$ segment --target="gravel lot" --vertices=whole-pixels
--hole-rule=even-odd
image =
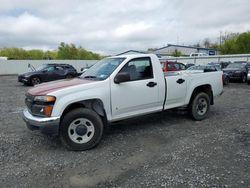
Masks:
[[[83,152],[74,152],[66,150],[61,144],[58,138],[45,136],[38,132],[28,131],[21,117],[21,112],[24,107],[24,95],[28,88],[16,82],[16,76],[0,76],[0,170],[0,187],[164,187],[250,187],[250,85],[238,83],[232,83],[224,88],[225,92],[221,97],[217,98],[208,118],[201,122],[192,121],[186,113],[182,111],[177,112],[171,111],[164,112],[129,120],[112,125],[100,144],[94,149]]]

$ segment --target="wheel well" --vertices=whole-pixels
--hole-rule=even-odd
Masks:
[[[210,104],[213,105],[214,103],[213,94],[212,90],[211,85],[207,84],[206,85],[202,85],[195,88],[192,94],[190,101],[191,102],[196,95],[201,92],[203,92],[207,94],[208,94],[208,95],[210,99]]]
[[[97,113],[102,119],[105,126],[107,123],[107,118],[103,103],[100,99],[90,99],[92,100],[88,100],[80,101],[76,102],[69,105],[65,108],[62,114],[62,118],[66,114],[74,109],[79,108],[86,108],[91,109]]]
[[[40,79],[41,79],[39,75],[33,75],[29,78],[33,79],[32,78],[36,77]]]

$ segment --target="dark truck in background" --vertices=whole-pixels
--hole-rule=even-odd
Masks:
[[[26,85],[32,85],[32,86],[45,82],[53,81],[61,79],[72,78],[78,76],[78,74],[76,70],[72,65],[66,64],[46,64],[42,65],[36,69],[31,65],[29,65],[29,68],[33,71],[18,75],[18,82],[20,82]]]

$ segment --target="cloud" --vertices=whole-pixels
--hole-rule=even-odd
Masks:
[[[250,7],[250,2],[247,0],[238,1],[234,0],[200,1],[196,0],[183,1],[179,0],[166,1],[162,0],[122,0],[118,1],[112,0],[100,0],[88,1],[74,0],[70,1],[62,0],[55,0],[51,1],[47,0],[40,1],[24,0],[0,0],[1,5],[0,10],[0,47],[22,47],[29,48],[56,49],[60,42],[74,43],[90,50],[104,52],[108,54],[113,54],[130,49],[144,50],[151,47],[160,47],[169,43],[189,44],[193,44],[203,40],[205,38],[217,39],[220,32],[241,32],[250,30]]]

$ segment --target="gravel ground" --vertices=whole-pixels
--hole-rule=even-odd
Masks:
[[[192,121],[184,111],[167,111],[129,120],[112,125],[100,144],[94,149],[82,152],[74,152],[66,150],[61,144],[58,138],[45,136],[39,132],[27,130],[21,116],[21,112],[24,107],[24,95],[28,88],[17,83],[15,76],[0,76],[0,83],[0,170],[0,187],[164,187],[250,187],[250,86],[246,84],[232,83],[224,89],[224,94],[215,100],[215,104],[211,109],[209,116],[206,120],[199,122]]]

